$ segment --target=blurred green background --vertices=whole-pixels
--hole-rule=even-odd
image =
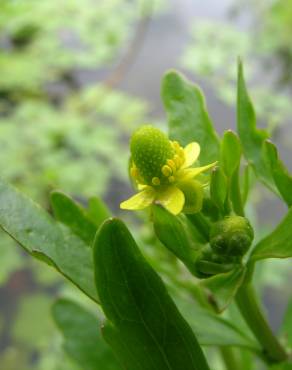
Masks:
[[[60,188],[84,204],[89,196],[97,195],[103,198],[115,214],[120,214],[119,202],[131,194],[127,173],[128,141],[131,132],[141,124],[150,121],[165,128],[164,116],[159,96],[161,76],[167,68],[179,68],[202,87],[207,97],[208,108],[219,133],[235,125],[236,60],[239,55],[243,58],[251,93],[261,125],[269,128],[288,166],[292,170],[291,152],[292,32],[292,8],[290,0],[226,0],[222,1],[176,0],[0,0],[0,174],[49,210],[48,195],[52,189]],[[28,370],[52,370],[81,369],[66,356],[62,349],[62,339],[51,319],[50,306],[57,295],[69,296],[90,306],[75,289],[44,264],[34,261],[1,232],[0,237],[0,369],[8,370]],[[273,327],[277,329],[288,295],[291,291],[289,263],[271,261],[260,265],[257,282],[265,300]],[[260,186],[253,191],[248,213],[262,234],[279,220],[285,210],[282,205],[270,197]],[[144,252],[165,278],[174,293],[179,283],[173,280],[173,268],[178,275],[181,271],[161,249],[151,249],[152,233],[131,219],[136,235],[144,246]],[[277,276],[272,272],[277,268]]]

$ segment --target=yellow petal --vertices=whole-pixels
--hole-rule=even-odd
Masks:
[[[191,168],[184,170],[185,172],[180,180],[184,181],[195,177],[204,172],[215,166],[218,163],[216,162],[215,162],[205,166],[193,168]]]
[[[193,142],[189,144],[184,148],[185,161],[182,167],[183,168],[189,167],[190,166],[198,159],[200,152],[200,146],[198,143],[194,142]]]
[[[175,215],[179,214],[182,210],[184,205],[185,199],[183,192],[178,188],[174,186],[169,186],[158,194],[156,198],[157,203],[158,203],[164,206],[167,210]]]
[[[155,197],[155,192],[153,188],[151,187],[147,187],[147,188],[136,194],[127,200],[121,203],[120,206],[121,209],[134,210],[139,210],[143,209],[147,207],[154,201]]]

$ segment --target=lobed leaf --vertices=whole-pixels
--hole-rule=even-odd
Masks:
[[[91,250],[87,248],[83,241],[76,236],[68,229],[55,221],[42,209],[30,199],[16,190],[11,186],[0,180],[0,226],[6,232],[22,246],[27,252],[36,257],[53,266],[62,274],[71,281],[93,300],[98,300],[94,281],[93,264]]]
[[[171,370],[204,370],[209,368],[195,336],[190,327],[181,315],[167,292],[162,280],[144,259],[130,233],[124,224],[116,219],[110,219],[101,226],[97,235],[94,246],[95,280],[103,309],[111,325],[105,337],[113,347],[117,355],[121,354],[121,348],[122,342],[127,343],[128,351],[126,368],[130,370]],[[121,361],[125,360],[125,355],[122,355]]]
[[[214,129],[207,111],[204,97],[198,86],[189,82],[185,77],[173,70],[169,70],[165,75],[162,81],[161,95],[168,119],[169,131],[169,135],[171,139],[179,141],[184,146],[193,141],[200,143],[201,151],[199,159],[201,165],[206,165],[217,160],[219,153],[219,139]]]

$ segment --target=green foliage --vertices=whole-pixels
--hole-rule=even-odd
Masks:
[[[58,191],[54,191],[51,195],[51,205],[54,213],[54,217],[60,222],[67,226],[68,228],[88,245],[92,244],[95,234],[97,230],[96,225],[88,218],[84,209],[78,204],[73,201],[73,199]]]
[[[57,269],[62,274],[71,281],[78,287],[95,300],[97,299],[96,290],[93,281],[93,266],[91,252],[90,248],[80,239],[69,231],[67,228],[61,226],[55,221],[44,211],[29,199],[1,180],[0,185],[0,221],[1,227],[21,245],[27,252]]]
[[[210,196],[214,203],[223,214],[226,212],[226,202],[228,189],[227,184],[227,178],[224,173],[221,167],[215,167],[212,172],[211,174],[210,185]]]
[[[291,229],[292,211],[291,207],[288,212],[282,220],[272,232],[268,236],[263,239],[254,247],[251,258],[254,261],[267,258],[287,258],[292,257],[292,246]]]
[[[121,221],[113,219],[103,224],[97,235],[94,248],[95,280],[103,309],[110,323],[106,327],[105,338],[120,357],[122,344],[125,348],[125,341],[132,359],[127,356],[125,365],[130,369],[151,369],[155,368],[164,369],[205,369],[209,368],[193,333],[190,328],[177,309],[167,292],[162,281],[142,256],[130,233]],[[120,360],[124,362],[124,354]]]
[[[79,364],[82,369],[89,370],[103,369],[106,370],[116,370],[121,369],[109,347],[105,344],[98,329],[100,325],[99,319],[94,315],[78,304],[72,301],[64,299],[59,299],[53,306],[53,316],[64,337],[64,350]]]
[[[273,369],[288,369],[291,362],[289,358],[291,311],[289,305],[281,333],[287,333],[287,349],[273,333],[261,310],[252,285],[255,263],[261,259],[291,257],[291,208],[273,231],[252,246],[250,253],[246,253],[253,241],[253,229],[248,219],[244,217],[247,194],[251,185],[245,172],[242,182],[241,161],[246,160],[258,178],[282,196],[283,202],[289,205],[290,195],[286,188],[290,183],[291,176],[278,157],[276,149],[267,139],[267,133],[258,130],[252,104],[246,87],[241,62],[238,67],[238,135],[228,130],[220,140],[209,119],[201,92],[174,70],[165,75],[162,86],[162,96],[168,115],[170,132],[173,139],[186,144],[196,139],[202,147],[202,161],[214,160],[218,163],[211,176],[201,173],[197,176],[204,187],[204,203],[200,211],[186,214],[184,208],[177,216],[155,203],[151,206],[150,220],[153,224],[155,236],[146,223],[147,238],[139,235],[143,255],[123,221],[116,218],[109,218],[110,214],[105,205],[96,197],[90,199],[87,207],[77,203],[70,197],[58,191],[52,193],[51,199],[53,212],[56,220],[5,182],[0,181],[0,226],[31,255],[54,267],[91,299],[90,303],[94,311],[99,303],[107,319],[103,325],[98,316],[69,300],[60,299],[54,306],[53,315],[63,334],[66,353],[82,368],[90,370],[95,368],[116,369],[120,366],[130,370],[175,369],[210,369],[201,346],[219,346],[227,366],[238,361],[247,361],[248,367],[252,369],[255,355]],[[17,339],[24,343],[26,330],[20,321],[15,330]],[[122,365],[117,365],[111,352],[104,340],[109,344]],[[231,308],[233,300],[239,309],[234,313]],[[199,171],[196,163],[188,171]],[[237,355],[231,358],[230,345]],[[243,182],[245,187],[243,192],[239,187]],[[151,265],[161,272],[161,278]],[[102,336],[97,330],[102,325]],[[210,351],[206,348],[208,363]],[[164,190],[171,185],[163,184]],[[92,240],[97,229],[92,249]]]
[[[201,147],[200,160],[201,165],[209,164],[218,158],[219,145],[219,141],[206,109],[204,98],[199,88],[195,85],[189,82],[181,75],[174,71],[170,71],[165,74],[162,83],[161,94],[165,109],[167,114],[170,138],[177,140],[183,145],[195,141],[199,143]]]
[[[286,203],[289,208],[292,204],[292,196],[290,191],[292,184],[292,177],[278,155],[278,152],[276,147],[273,143],[269,141],[265,141],[263,150],[265,151],[265,155],[268,160],[269,167],[275,184],[283,199]]]
[[[256,119],[255,112],[247,91],[244,79],[242,63],[239,61],[238,76],[237,105],[237,126],[240,139],[242,143],[244,154],[246,158],[252,165],[255,169],[255,171],[260,178],[264,180],[267,184],[271,186],[271,175],[266,163],[265,158],[263,158],[263,153],[262,148],[264,141],[268,138],[268,134],[266,131],[258,129],[256,126]]]

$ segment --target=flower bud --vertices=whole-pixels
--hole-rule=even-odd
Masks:
[[[251,244],[254,236],[253,230],[249,222],[246,218],[239,216],[229,216],[213,224],[210,233],[210,244],[212,249],[216,254],[224,256],[233,257],[237,256],[240,257],[244,255],[247,251]]]

